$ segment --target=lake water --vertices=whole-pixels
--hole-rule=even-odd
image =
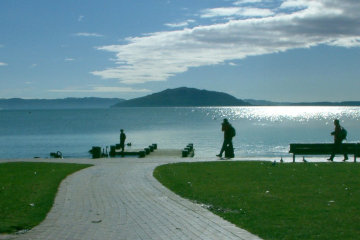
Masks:
[[[222,143],[223,137],[221,130],[221,123],[223,118],[228,118],[232,125],[236,128],[237,134],[233,141],[235,149],[235,155],[242,158],[281,157],[292,157],[289,153],[289,143],[333,142],[330,132],[334,130],[333,121],[336,118],[340,119],[341,123],[348,131],[348,142],[360,142],[360,107],[191,107],[185,108],[179,107],[177,108],[124,108],[64,110],[0,110],[0,158],[18,158],[49,157],[50,152],[61,151],[65,157],[89,157],[88,151],[93,146],[105,147],[119,143],[119,131],[122,127],[127,135],[127,142],[132,142],[132,148],[143,148],[153,143],[157,143],[159,148],[166,149],[181,149],[189,143],[193,143],[196,150],[195,157],[212,158],[218,153]]]

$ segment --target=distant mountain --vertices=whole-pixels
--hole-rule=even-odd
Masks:
[[[264,100],[244,99],[244,101],[250,103],[251,105],[258,106],[360,106],[360,101],[353,101],[333,102],[275,102]]]
[[[244,99],[245,102],[247,102],[252,105],[257,106],[272,106],[281,105],[281,103],[268,101],[266,100],[260,100],[248,99]]]
[[[116,107],[169,107],[200,106],[249,106],[250,104],[225,93],[212,91],[202,90],[197,89],[193,88],[181,87],[182,88],[169,89],[142,97],[124,101],[113,106]]]
[[[19,98],[5,99],[0,99],[0,109],[68,109],[91,108],[108,108],[124,100],[125,99],[113,98],[102,98],[88,97],[86,98],[76,98],[54,99],[23,99]]]
[[[342,102],[307,102],[293,103],[290,105],[295,106],[360,106],[360,101],[344,101]]]

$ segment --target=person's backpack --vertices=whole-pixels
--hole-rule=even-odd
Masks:
[[[236,135],[236,131],[234,127],[232,126],[230,126],[230,135],[233,137],[237,136]]]
[[[341,127],[340,136],[341,140],[345,140],[347,137],[347,130],[345,128]]]

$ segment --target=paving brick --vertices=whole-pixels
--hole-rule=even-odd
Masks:
[[[30,239],[63,240],[67,239],[72,240],[93,239],[100,240],[152,240],[186,240],[193,239],[200,240],[261,239],[256,236],[222,219],[200,206],[178,196],[161,185],[152,175],[154,168],[161,164],[182,161],[194,161],[194,159],[167,158],[163,156],[155,155],[144,159],[130,158],[96,159],[51,159],[51,162],[84,163],[91,163],[95,166],[80,171],[66,178],[61,184],[53,207],[44,221],[38,226],[24,234],[15,236],[17,240]],[[50,159],[30,159],[25,161],[35,161],[46,162]],[[7,160],[0,160],[1,163]]]

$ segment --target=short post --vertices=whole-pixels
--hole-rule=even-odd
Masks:
[[[147,156],[150,152],[150,149],[148,148],[144,148],[145,153]]]
[[[189,143],[191,144],[188,144],[187,146],[191,152],[193,149],[193,144]]]
[[[92,149],[92,156],[95,160],[95,158],[100,158],[101,156],[101,147],[95,146],[93,146]]]
[[[151,145],[149,146],[150,152],[153,152],[154,151],[154,147]]]
[[[116,146],[115,145],[111,145],[110,148],[110,152],[109,153],[110,157],[114,157],[116,154]]]
[[[139,158],[144,158],[145,156],[145,151],[139,151]]]

